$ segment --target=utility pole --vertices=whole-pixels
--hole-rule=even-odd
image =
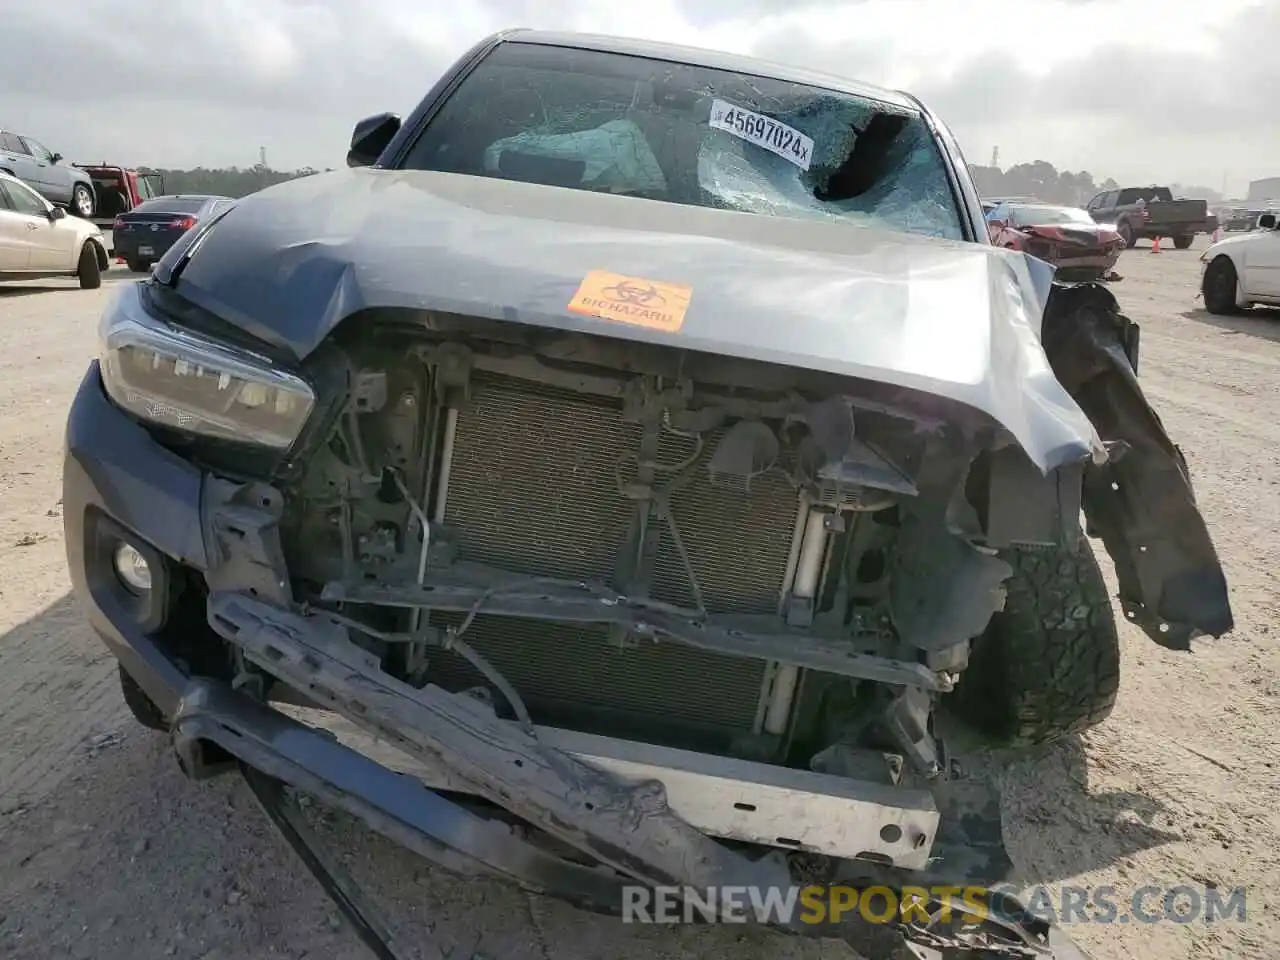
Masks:
[[[262,168],[267,169],[267,158],[265,146],[260,146],[259,150],[260,158],[259,163]]]
[[[993,147],[990,166],[998,169],[999,153],[999,148],[998,145]]]

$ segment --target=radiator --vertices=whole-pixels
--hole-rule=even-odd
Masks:
[[[619,463],[639,452],[640,426],[622,421],[619,403],[508,378],[486,375],[474,378],[471,403],[458,417],[444,522],[456,532],[462,558],[529,574],[611,581],[635,506],[618,494],[618,471],[634,476],[634,461]],[[478,615],[464,638],[505,675],[535,712],[580,707],[642,722],[673,723],[729,733],[749,731],[754,726],[765,669],[764,663],[705,652],[667,642],[624,647],[610,642],[605,628]],[[672,498],[672,509],[706,605],[711,612],[766,613],[776,610],[797,510],[797,493],[782,477],[757,478],[746,493],[711,487],[704,464],[715,438],[711,438],[694,480]],[[652,596],[673,602],[691,603],[687,576],[665,528],[653,574]],[[453,689],[482,684],[482,679],[454,654],[441,654],[430,662],[431,681]],[[661,462],[678,462],[693,449],[684,438],[664,438]]]

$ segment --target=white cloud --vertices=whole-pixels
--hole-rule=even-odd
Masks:
[[[66,32],[57,6],[23,3],[7,11],[0,39],[0,123],[33,135],[67,154],[163,165],[250,165],[263,144],[275,166],[338,165],[354,119],[385,108],[408,112],[449,62],[488,32],[513,26],[617,33],[768,56],[910,90],[934,106],[955,130],[972,162],[984,162],[997,144],[1004,164],[1037,159],[1120,179],[1197,181],[1217,187],[1227,171],[1238,190],[1248,178],[1280,173],[1280,126],[1265,122],[1280,69],[1273,50],[1280,23],[1277,5],[1247,0],[874,0],[652,0],[630,4],[592,0],[551,4],[522,0],[459,3],[455,0],[391,0],[365,5],[342,0],[138,0],[84,0],[88,22],[115,21],[112,31]]]

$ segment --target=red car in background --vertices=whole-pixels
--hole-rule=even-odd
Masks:
[[[1124,239],[1114,226],[1095,222],[1087,211],[1067,206],[1005,202],[997,205],[986,214],[991,242],[995,245],[1022,251],[1057,266],[1056,278],[1064,280],[1103,280],[1111,274],[1125,245]]]
[[[160,174],[141,173],[133,169],[105,163],[76,163],[72,165],[79,168],[89,175],[93,183],[97,200],[95,216],[90,219],[105,231],[111,231],[115,218],[164,193],[164,180]]]

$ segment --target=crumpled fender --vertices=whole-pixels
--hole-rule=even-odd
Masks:
[[[1137,378],[1137,325],[1121,314],[1112,292],[1097,284],[1055,285],[1044,310],[1041,338],[1053,371],[1114,453],[1107,461],[1086,466],[1083,499],[1084,511],[1091,530],[1099,534],[1115,566],[1124,615],[1142,627],[1155,642],[1170,649],[1187,650],[1196,635],[1220,636],[1234,627],[1225,575],[1195,497],[1185,459],[1143,394]]]

